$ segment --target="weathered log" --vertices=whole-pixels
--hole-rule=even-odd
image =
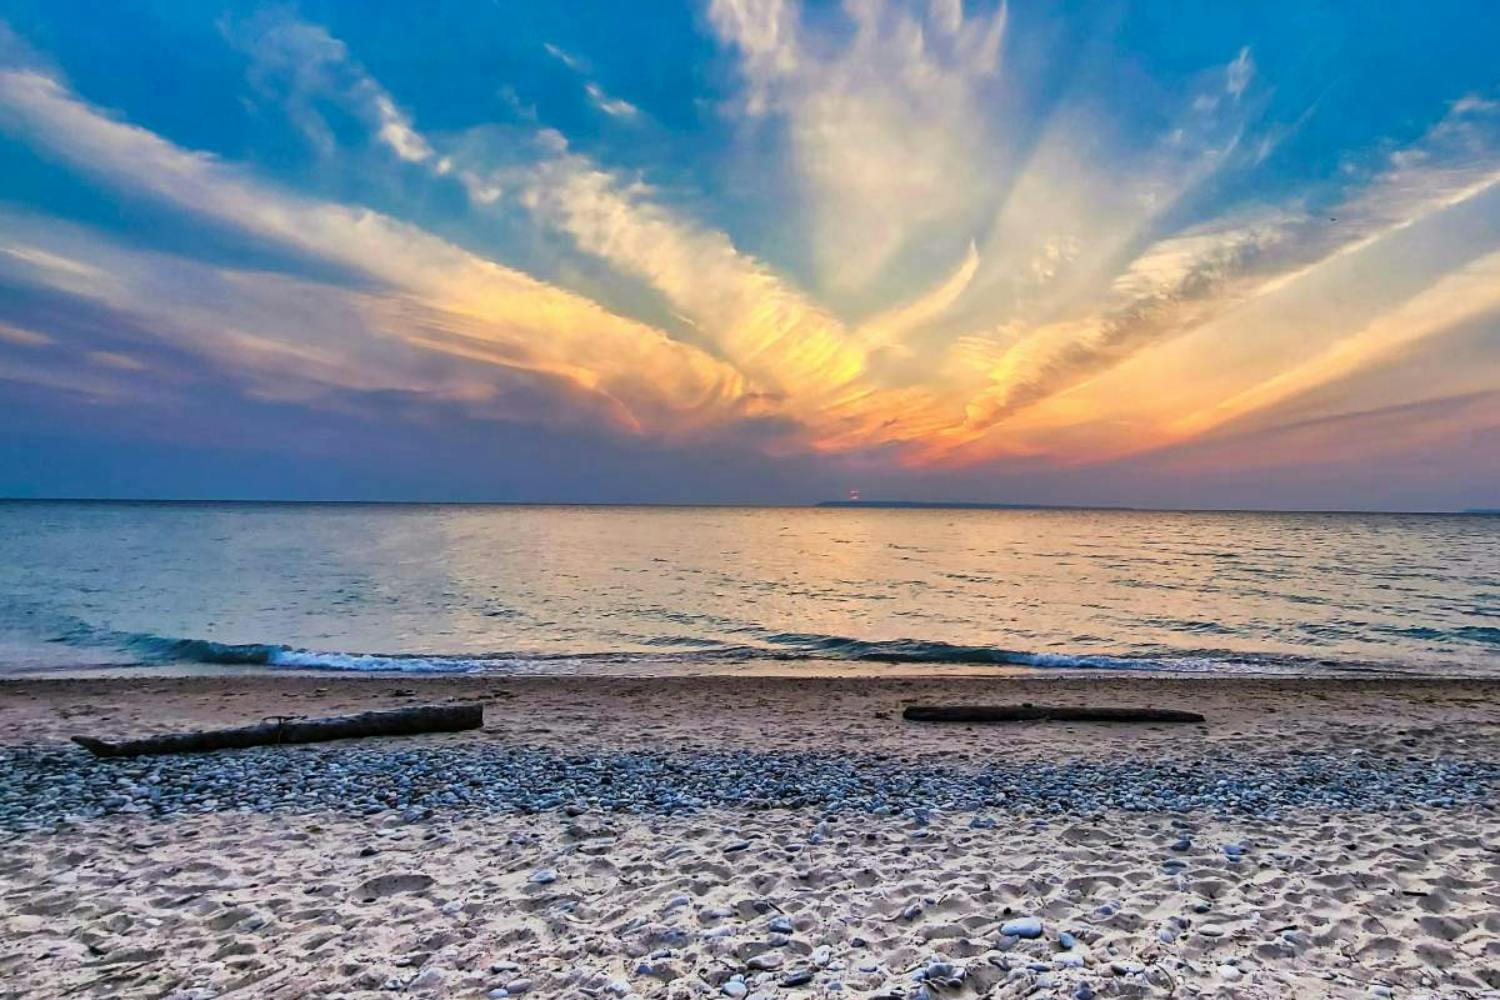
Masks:
[[[99,757],[115,757],[196,752],[266,745],[316,742],[356,737],[405,735],[475,729],[483,726],[483,706],[478,704],[415,707],[313,719],[275,718],[253,726],[165,735],[121,742],[110,742],[83,736],[73,736],[73,741]]]
[[[1040,706],[1024,704],[1004,706],[909,706],[902,712],[905,719],[915,721],[946,722],[1067,721],[1126,723],[1200,723],[1206,721],[1203,715],[1194,712],[1164,709],[1125,707]]]

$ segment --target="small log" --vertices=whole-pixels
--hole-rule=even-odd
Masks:
[[[1206,717],[1198,713],[1178,710],[1126,707],[1039,706],[1025,704],[1004,706],[908,706],[903,713],[903,718],[914,721],[970,723],[979,722],[1035,721],[1066,721],[1128,723],[1203,723]]]
[[[253,726],[165,735],[121,742],[110,742],[83,736],[73,736],[73,742],[87,749],[97,757],[114,757],[197,752],[265,745],[316,742],[356,737],[405,735],[477,729],[483,725],[483,706],[478,704],[415,707],[313,719],[277,718]]]

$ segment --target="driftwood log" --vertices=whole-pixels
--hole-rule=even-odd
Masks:
[[[404,735],[477,729],[483,725],[483,706],[479,704],[416,707],[313,719],[275,718],[253,726],[165,735],[121,742],[110,742],[83,736],[73,736],[73,741],[99,757],[115,757],[196,752],[266,745],[316,742],[356,737]]]
[[[1024,704],[1004,706],[908,706],[902,714],[905,719],[915,721],[969,723],[978,722],[1033,721],[1068,721],[1130,723],[1200,723],[1206,721],[1203,715],[1194,712],[1163,709],[1124,707],[1039,706]]]

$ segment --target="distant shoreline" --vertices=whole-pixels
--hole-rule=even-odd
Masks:
[[[819,508],[851,508],[961,510],[1046,510],[1101,511],[1166,512],[1162,510],[1124,506],[1004,503],[953,501],[854,500],[830,500],[818,502],[815,506]]]

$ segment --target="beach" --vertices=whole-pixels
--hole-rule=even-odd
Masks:
[[[200,677],[114,677],[0,681],[0,819],[6,841],[0,862],[0,996],[260,996],[933,997],[947,996],[1486,997],[1500,990],[1500,681],[1062,675],[1046,677],[425,677],[309,674]],[[65,741],[74,734],[110,737],[464,700],[486,705],[483,731],[98,762]],[[959,725],[904,722],[906,704],[1027,703],[1188,708],[1206,716],[1203,725],[1047,723]]]

